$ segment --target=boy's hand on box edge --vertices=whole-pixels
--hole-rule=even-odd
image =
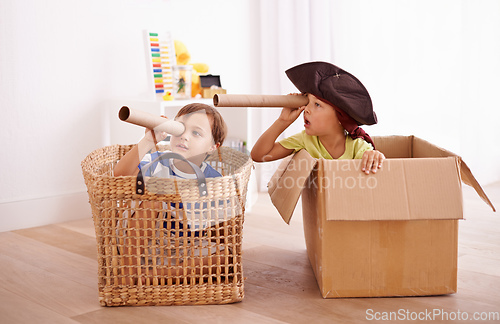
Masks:
[[[371,150],[369,151],[365,151],[362,158],[361,165],[361,170],[367,174],[371,171],[372,173],[376,173],[378,169],[382,167],[383,162],[385,159],[385,157],[383,153],[379,151],[375,150]]]

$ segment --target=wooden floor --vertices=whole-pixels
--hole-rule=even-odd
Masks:
[[[93,225],[90,214],[87,219],[40,227],[0,233],[0,323],[227,323],[328,323],[339,322],[346,323],[365,322],[378,312],[403,312],[409,316],[417,316],[419,312],[432,312],[437,310],[462,314],[466,311],[470,320],[475,312],[483,312],[481,316],[498,316],[500,309],[500,213],[493,213],[469,187],[464,186],[465,220],[460,221],[459,252],[458,293],[451,295],[430,297],[394,298],[322,299],[307,257],[303,237],[301,214],[296,212],[290,225],[286,225],[281,219],[265,194],[260,195],[257,203],[245,217],[243,250],[245,282],[245,299],[240,303],[228,305],[200,306],[132,307],[101,307],[98,302],[96,249]],[[500,209],[500,183],[484,188],[496,206]],[[494,321],[478,321],[484,323]]]

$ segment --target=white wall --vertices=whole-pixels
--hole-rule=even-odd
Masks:
[[[86,155],[103,144],[105,103],[108,99],[121,97],[140,98],[147,94],[148,77],[143,36],[143,29],[170,30],[175,38],[184,42],[190,51],[193,61],[206,62],[211,68],[209,72],[222,75],[223,85],[234,92],[244,92],[249,86],[249,79],[240,76],[249,73],[251,68],[247,63],[250,50],[247,40],[250,36],[249,21],[249,2],[224,0],[205,1],[199,0],[93,0],[87,1],[67,0],[1,0],[0,5],[0,107],[2,115],[0,122],[0,138],[3,157],[0,161],[0,231],[45,224],[53,222],[91,216],[81,171],[80,163]]]
[[[71,219],[89,217],[90,213],[80,167],[81,160],[93,150],[103,145],[105,104],[110,98],[140,98],[147,93],[148,78],[143,37],[143,29],[169,30],[189,47],[193,60],[208,63],[212,73],[221,75],[223,86],[233,93],[259,93],[263,75],[260,66],[266,63],[266,52],[261,53],[260,36],[268,32],[261,29],[259,21],[268,1],[240,0],[45,0],[1,0],[0,6],[0,138],[3,157],[0,163],[0,231],[39,225]],[[422,0],[331,0],[328,7],[330,14],[310,14],[310,20],[330,18],[331,30],[317,36],[332,39],[331,61],[358,76],[371,92],[380,125],[366,128],[370,134],[415,134],[462,155],[482,184],[500,180],[500,149],[495,129],[499,119],[497,94],[500,72],[500,2],[496,0]],[[295,27],[275,44],[289,49],[288,43],[301,44]],[[299,7],[307,4],[308,0],[293,0]],[[276,10],[282,22],[288,18],[282,11]],[[289,19],[301,25],[298,14]],[[229,127],[237,127],[237,122],[231,121]],[[287,6],[287,1],[277,1],[280,5]],[[311,40],[311,47],[321,44]],[[256,127],[262,121],[251,121]]]
[[[333,61],[358,77],[370,92],[380,124],[365,128],[371,135],[414,134],[461,155],[472,170],[479,182],[484,185],[500,180],[500,149],[497,132],[500,115],[500,103],[497,97],[500,81],[500,1],[494,0],[475,1],[437,0],[390,0],[378,1],[356,0],[335,1],[332,9],[334,49]]]
[[[289,52],[269,51],[265,37],[261,43],[270,53],[270,57],[282,65],[296,53],[303,54],[306,46],[310,60],[324,60],[332,62],[357,76],[369,90],[380,124],[363,127],[370,135],[416,135],[445,148],[462,156],[482,185],[486,185],[500,180],[500,149],[497,132],[500,113],[497,95],[500,81],[500,1],[496,0],[333,0],[261,0],[261,11],[267,22],[277,21],[274,28],[264,25],[271,35],[278,29],[279,36],[287,31],[296,37],[285,35],[279,39],[280,49],[285,48]],[[292,84],[287,79],[283,80],[284,70],[292,65],[283,67],[279,78],[274,71],[269,77],[265,68],[260,70],[261,80],[272,80],[280,84],[273,89],[283,89]],[[259,189],[264,190],[271,173],[266,166],[258,169],[261,173]],[[266,115],[276,118],[277,112],[262,112],[262,129],[266,128],[273,122]],[[275,6],[285,6],[297,9],[288,14],[289,22],[278,12]],[[306,37],[296,30],[298,26],[312,32]],[[298,13],[304,13],[301,19],[294,18]],[[323,9],[322,13],[316,10],[318,3]],[[323,44],[324,50],[318,50],[318,44]]]

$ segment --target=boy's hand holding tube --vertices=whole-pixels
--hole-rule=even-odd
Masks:
[[[291,124],[298,118],[305,108],[305,106],[301,106],[303,107],[295,108],[291,108],[285,107],[283,108],[279,117],[279,120],[285,123]]]
[[[145,128],[145,139],[153,143],[153,148],[156,143],[157,143],[164,140],[168,135],[168,133],[164,131],[160,130],[156,130],[148,128]],[[161,115],[162,118],[168,119],[165,115]],[[154,133],[154,137],[153,139],[153,135]]]
[[[297,108],[287,107],[283,107],[280,115],[279,118],[281,121],[286,122],[290,124],[294,122],[300,115],[304,110],[306,106],[302,106]],[[304,96],[303,94],[293,93],[292,93],[288,95],[300,96]]]
[[[167,132],[161,131],[155,131],[145,127],[145,136],[141,139],[137,145],[136,145],[119,160],[114,169],[114,176],[134,176],[138,174],[139,168],[137,167],[144,156],[150,151],[155,149],[157,143],[167,137]],[[167,117],[163,116],[161,117],[168,119]]]

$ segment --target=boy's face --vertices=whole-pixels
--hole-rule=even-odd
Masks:
[[[177,117],[175,120],[181,122],[185,125],[185,132],[179,136],[172,136],[170,143],[172,152],[180,154],[187,159],[198,165],[205,159],[206,155],[212,152],[217,148],[213,140],[211,126],[208,116],[203,112],[198,113],[194,113]]]
[[[306,134],[313,136],[321,136],[330,135],[332,131],[338,126],[341,127],[340,123],[339,123],[335,109],[330,105],[320,100],[312,94],[308,94],[309,103],[307,105],[304,111],[304,125]]]

